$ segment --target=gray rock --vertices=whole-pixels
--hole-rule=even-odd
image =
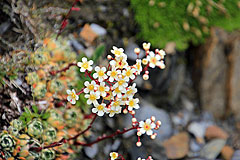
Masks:
[[[206,121],[203,121],[199,122],[192,122],[188,127],[188,131],[193,134],[196,138],[202,138],[200,139],[204,140],[204,136],[205,134],[206,128],[212,124],[213,123],[204,122]]]
[[[110,144],[106,144],[103,149],[103,150],[105,154],[105,155],[109,155],[109,154],[111,151],[111,145]]]
[[[99,148],[98,150],[98,144],[95,144],[90,147],[84,147],[84,151],[87,156],[92,159],[93,158],[95,157],[98,152]]]
[[[125,50],[125,54],[129,57],[127,58],[134,61],[137,59],[137,56],[134,51],[135,48],[139,48],[139,47],[136,43],[129,41],[129,42]],[[145,53],[146,52],[141,49],[139,56],[139,58],[143,58],[145,54]]]
[[[75,39],[71,39],[73,40],[70,40],[70,44],[72,45],[75,50],[79,51],[83,51],[84,50],[84,46],[76,40]]]
[[[88,48],[84,50],[85,55],[88,57],[92,57],[95,50],[93,47],[88,47]]]
[[[202,147],[203,146],[195,141],[197,140],[191,139],[190,144],[190,150],[193,152],[197,152],[201,150]]]
[[[118,139],[116,139],[113,144],[111,148],[113,151],[119,150],[118,149],[119,147],[121,143],[122,142]]]
[[[233,155],[231,160],[240,160],[240,150],[236,150]]]
[[[138,121],[145,120],[151,117],[151,116],[155,116],[156,120],[160,120],[162,123],[161,128],[160,126],[159,130],[153,132],[157,132],[157,139],[160,139],[158,140],[163,141],[171,136],[172,132],[172,123],[170,117],[166,111],[162,109],[157,108],[152,104],[146,101],[142,100],[141,99],[140,108],[140,109],[136,111],[136,119],[137,117]]]
[[[106,29],[97,24],[93,23],[90,25],[90,26],[93,31],[99,36],[103,36],[106,35],[107,32]]]
[[[215,139],[211,141],[204,146],[200,152],[200,156],[203,157],[207,158],[208,159],[215,159],[219,154],[226,143],[226,140],[220,139]]]

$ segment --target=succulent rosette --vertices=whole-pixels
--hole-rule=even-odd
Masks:
[[[44,52],[44,53],[40,51],[37,52],[32,55],[32,60],[34,64],[39,65],[47,64],[49,59],[49,53],[48,52]]]
[[[34,119],[27,127],[27,133],[31,136],[36,138],[40,138],[38,137],[42,136],[43,130],[43,125],[41,121],[39,120]]]
[[[41,153],[41,159],[44,160],[51,160],[55,159],[55,151],[51,149],[43,149]]]
[[[38,82],[40,83],[37,83],[35,87],[33,87],[33,96],[39,99],[44,98],[46,94],[47,90],[46,87],[46,83],[42,82]]]
[[[63,119],[61,111],[57,111],[52,109],[48,112],[50,112],[50,116],[47,120],[48,123],[52,126],[58,129],[63,129],[64,127],[64,119]]]
[[[69,109],[65,111],[64,115],[64,119],[65,119],[68,126],[70,127],[75,125],[77,121],[78,115],[78,114],[77,110],[73,109]]]
[[[2,132],[4,133],[0,134],[0,150],[9,152],[13,152],[14,149],[16,145],[16,141],[15,140],[11,135],[6,132]]]
[[[27,82],[27,83],[32,85],[38,82],[39,82],[39,77],[37,73],[35,72],[30,72],[30,74],[29,72],[25,78]]]
[[[57,132],[56,134],[56,129],[50,126],[47,126],[47,128],[45,128],[43,133],[42,138],[43,140],[50,143],[53,142],[56,138]]]
[[[51,80],[48,84],[48,88],[51,93],[53,93],[63,91],[64,87],[65,87],[63,81],[62,81],[58,79],[55,79]]]

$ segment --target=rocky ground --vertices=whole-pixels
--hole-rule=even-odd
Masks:
[[[138,157],[145,157],[150,154],[155,160],[174,159],[207,160],[217,159],[234,160],[240,160],[240,138],[239,103],[238,99],[239,89],[239,71],[238,66],[239,60],[239,38],[238,33],[230,34],[221,30],[215,29],[206,44],[196,47],[190,47],[186,52],[179,52],[174,50],[174,45],[169,44],[166,49],[169,54],[166,59],[166,68],[164,71],[156,70],[150,70],[150,81],[144,81],[140,78],[136,80],[137,85],[139,92],[138,96],[141,102],[141,108],[137,112],[137,119],[142,120],[148,118],[153,115],[163,123],[155,140],[151,140],[147,136],[143,138],[143,146],[139,148],[135,147],[136,139],[135,133],[127,133],[120,137],[102,142],[91,147],[85,147],[79,157],[79,159],[106,159],[110,151],[117,151],[123,154],[126,158],[135,160]],[[106,44],[106,53],[110,53],[110,48],[114,45],[125,48],[125,51],[129,58],[131,63],[137,58],[133,53],[134,48],[140,46],[143,40],[136,39],[136,35],[139,29],[134,20],[134,13],[129,6],[130,2],[127,0],[118,1],[112,0],[93,0],[91,1],[84,1],[80,6],[80,10],[72,13],[69,19],[69,23],[62,35],[68,37],[75,51],[79,53],[84,52],[87,56],[91,56],[94,52],[95,48],[100,44]],[[0,130],[5,129],[9,122],[20,115],[22,109],[21,105],[30,105],[31,97],[26,98],[25,94],[31,92],[22,75],[19,75],[17,81],[9,81],[7,87],[0,90],[0,98],[1,102],[0,107]],[[32,37],[36,37],[33,30],[26,30],[28,36],[24,36],[23,32],[16,34],[15,30],[23,27],[16,24],[22,24],[21,16],[16,13],[11,17],[4,12],[0,16],[1,20],[0,27],[0,35],[2,35],[0,44],[0,52],[5,54],[14,49],[23,49],[30,45],[34,49],[34,44],[37,40]],[[91,140],[103,133],[110,133],[121,127],[126,127],[130,125],[130,117],[119,115],[117,119],[105,118],[99,118],[93,129],[93,135],[88,139]],[[20,42],[28,39],[31,43],[26,46]],[[18,36],[18,39],[12,38],[5,38],[12,34]],[[62,7],[62,13],[66,13],[66,7]],[[51,29],[55,30],[60,25],[56,25]],[[105,63],[103,59],[99,59],[99,63]],[[12,6],[7,2],[3,3],[7,6]],[[15,17],[16,23],[11,22]],[[7,41],[11,45],[4,45]],[[60,20],[55,20],[59,24]],[[26,11],[24,13],[30,13]]]

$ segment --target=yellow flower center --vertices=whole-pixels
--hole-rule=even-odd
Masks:
[[[126,76],[128,76],[128,78],[131,74],[131,70],[127,70],[126,72]]]
[[[94,90],[94,85],[93,84],[89,84],[88,89],[90,90]]]
[[[74,100],[76,98],[76,94],[72,92],[71,95],[71,96]]]
[[[90,94],[90,95],[89,99],[93,101],[94,100],[96,100],[96,96],[94,94]]]
[[[104,106],[100,105],[98,106],[97,107],[98,110],[103,110],[104,108]]]
[[[100,77],[104,76],[104,73],[101,69],[98,73],[98,74]]]
[[[125,93],[128,95],[132,94],[133,90],[132,92],[132,89],[129,90]]]
[[[112,71],[111,73],[111,77],[115,77],[117,74],[117,72],[116,71]]]
[[[124,80],[120,80],[118,83],[120,86],[124,84],[125,81]]]
[[[116,159],[118,157],[116,153],[113,153],[112,156],[113,159]]]
[[[117,55],[121,55],[121,52],[119,50],[115,50],[114,54]]]
[[[129,106],[134,106],[134,101],[132,100],[129,101]]]
[[[149,129],[150,131],[151,127],[149,124],[145,123],[144,126],[144,130],[148,131]]]
[[[136,65],[138,70],[140,70],[141,66],[140,63],[136,63],[138,64]]]
[[[114,105],[115,107],[120,105],[120,102],[118,101],[116,101],[113,103],[113,107]]]
[[[104,92],[105,91],[105,87],[104,86],[100,86],[99,89],[100,92]]]
[[[116,94],[117,93],[121,93],[121,92],[118,87],[115,89]]]
[[[154,64],[155,65],[157,61],[158,60],[154,57],[153,56],[150,60],[150,62]]]
[[[83,62],[82,66],[84,69],[88,69],[89,65],[88,66],[88,62]]]

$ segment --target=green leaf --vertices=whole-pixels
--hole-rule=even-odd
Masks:
[[[32,114],[30,110],[28,109],[30,108],[24,107],[24,109],[28,116],[30,116]]]
[[[99,59],[102,54],[103,56],[104,51],[105,53],[105,47],[106,49],[105,45],[99,45],[96,49],[92,57],[92,60],[95,62]]]
[[[50,112],[45,112],[45,113],[41,115],[41,118],[46,120],[47,119],[50,117]]]
[[[38,113],[38,107],[35,105],[33,105],[32,108],[34,112],[34,113]]]

